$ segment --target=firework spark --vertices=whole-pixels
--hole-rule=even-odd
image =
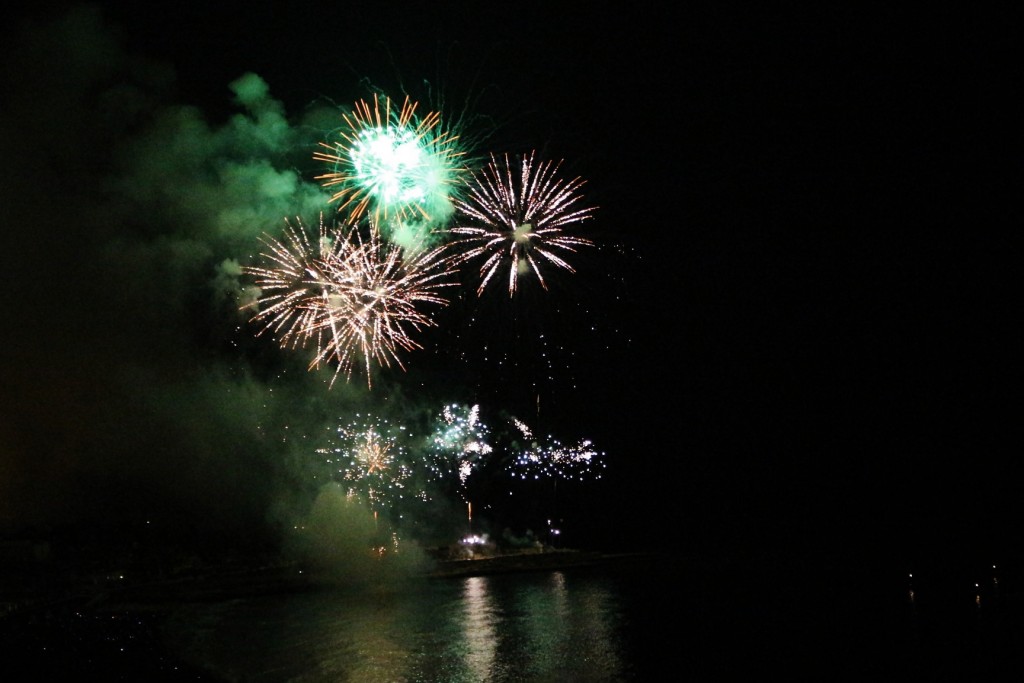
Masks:
[[[501,162],[493,154],[489,164],[471,179],[465,199],[455,199],[457,223],[450,233],[465,236],[456,242],[467,247],[459,257],[460,264],[484,258],[480,268],[481,282],[476,293],[481,294],[495,275],[504,268],[508,268],[508,292],[514,296],[519,278],[531,272],[535,274],[542,287],[547,288],[541,267],[544,262],[572,272],[576,271],[565,258],[579,247],[594,245],[590,239],[566,233],[567,227],[592,217],[594,207],[581,206],[582,196],[579,192],[586,182],[578,177],[568,181],[559,177],[558,172],[562,162],[536,162],[533,152],[517,158],[513,165],[506,153]],[[518,165],[518,176],[514,171],[514,165]]]
[[[349,380],[360,358],[365,369],[367,383],[371,388],[373,364],[388,368],[394,363],[404,370],[400,352],[423,348],[411,335],[436,323],[420,309],[424,305],[447,305],[440,291],[455,284],[448,279],[455,269],[445,247],[407,249],[383,242],[376,227],[371,223],[366,238],[357,226],[329,234],[321,222],[320,235],[315,247],[302,229],[288,226],[287,241],[265,240],[271,252],[263,254],[268,266],[244,269],[256,277],[256,286],[270,295],[255,302],[259,309],[253,320],[264,325],[260,333],[270,330],[283,346],[297,348],[313,345],[316,350],[309,369],[333,363],[336,369],[332,382],[343,372]]]
[[[251,320],[263,325],[256,335],[269,332],[277,338],[282,347],[302,348],[314,333],[323,329],[321,317],[327,311],[321,303],[325,296],[330,296],[331,284],[324,267],[334,259],[333,242],[321,217],[317,239],[312,242],[300,218],[295,225],[286,220],[284,241],[265,236],[260,239],[269,250],[261,255],[266,265],[243,268],[243,273],[254,276],[261,297],[252,305],[258,310]]]
[[[488,442],[489,430],[479,419],[479,405],[468,407],[455,404],[445,406],[436,422],[434,431],[431,437],[431,449],[428,458],[428,465],[435,478],[444,480],[454,473],[458,476],[461,492],[464,498],[467,480],[483,457],[491,453],[493,449]]]
[[[314,152],[314,160],[326,162],[332,170],[316,177],[324,187],[332,190],[331,202],[338,202],[338,211],[346,214],[349,223],[369,214],[377,225],[385,225],[389,220],[434,222],[447,219],[452,211],[451,197],[465,170],[457,136],[442,126],[439,113],[431,112],[421,118],[416,115],[417,104],[407,97],[399,110],[393,107],[390,98],[384,98],[383,105],[375,94],[372,105],[364,100],[356,101],[353,113],[343,115],[345,125],[339,132],[340,140],[333,143],[320,142],[323,151]]]
[[[491,452],[492,448],[486,441],[489,429],[479,420],[479,405],[475,405],[469,408],[456,404],[452,404],[444,407],[439,422],[438,429],[433,438],[434,444],[443,449],[469,454],[486,454]]]
[[[350,378],[355,360],[362,356],[369,386],[371,382],[371,362],[390,367],[392,361],[405,370],[399,352],[423,348],[411,334],[437,324],[419,308],[424,304],[447,305],[439,291],[455,283],[447,279],[453,272],[453,265],[444,248],[406,250],[396,245],[383,243],[376,228],[372,228],[366,240],[357,229],[350,230],[345,241],[346,248],[329,261],[331,280],[342,285],[343,295],[327,300],[330,315],[318,318],[330,331],[329,342],[322,347],[317,358],[327,362],[334,361],[338,370]]]
[[[406,455],[402,439],[404,428],[395,426],[382,419],[357,415],[354,420],[333,430],[329,446],[316,450],[319,455],[325,456],[325,463],[331,468],[333,475],[346,487],[348,495],[364,497],[373,504],[386,506],[403,496],[406,483],[412,472],[404,462]]]
[[[543,478],[584,480],[590,478],[600,478],[600,470],[604,469],[603,453],[595,449],[593,443],[588,439],[582,439],[574,445],[566,446],[553,437],[548,436],[546,442],[538,442],[526,424],[517,419],[513,419],[514,424],[529,442],[529,446],[518,453],[508,467],[512,476],[522,479],[539,479]]]

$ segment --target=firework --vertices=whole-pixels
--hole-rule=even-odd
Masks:
[[[355,419],[334,429],[328,446],[317,450],[331,470],[334,478],[345,487],[348,495],[364,498],[375,506],[387,506],[404,496],[407,481],[411,475],[411,470],[405,463],[407,453],[403,444],[404,428],[392,425],[385,420],[369,416],[356,415]]]
[[[456,404],[452,404],[444,407],[438,423],[438,429],[433,436],[433,441],[435,445],[444,450],[457,452],[467,455],[483,455],[491,452],[492,448],[486,441],[489,429],[479,420],[479,405],[475,405],[469,408]]]
[[[341,292],[326,302],[331,314],[315,318],[321,328],[329,328],[328,342],[321,346],[315,362],[336,362],[336,375],[342,371],[350,379],[355,360],[362,357],[369,387],[371,383],[373,361],[390,368],[392,361],[405,370],[399,352],[423,348],[411,334],[437,324],[419,308],[423,305],[447,305],[440,292],[444,288],[455,284],[446,278],[453,273],[453,266],[443,247],[407,250],[381,241],[378,231],[372,227],[366,240],[354,227],[345,238],[345,249],[333,252],[328,269],[332,282],[339,283]]]
[[[332,260],[332,243],[321,216],[317,239],[313,243],[300,219],[295,225],[286,220],[284,241],[265,236],[260,239],[269,250],[261,255],[266,265],[243,268],[243,272],[254,277],[261,296],[253,305],[258,309],[252,320],[262,325],[256,336],[269,332],[274,335],[283,347],[297,348],[305,346],[314,330],[322,330],[321,319],[326,309],[320,304],[325,296],[329,296],[330,282],[323,267]]]
[[[480,296],[494,276],[504,269],[508,269],[508,289],[510,296],[514,294],[520,277],[532,272],[543,287],[547,288],[541,266],[546,263],[575,273],[574,269],[565,258],[581,247],[594,245],[590,239],[566,233],[568,227],[592,217],[594,208],[581,205],[584,181],[578,177],[568,181],[559,177],[558,172],[562,162],[537,162],[533,152],[517,158],[514,165],[506,154],[500,162],[493,154],[489,164],[471,179],[465,199],[456,199],[457,223],[450,233],[464,236],[456,242],[465,247],[459,258],[460,264],[483,260],[480,268],[481,282],[477,291]]]
[[[603,453],[595,449],[592,441],[583,438],[574,445],[566,446],[549,435],[545,443],[536,440],[527,425],[518,419],[513,419],[514,424],[529,442],[529,446],[518,453],[508,467],[509,472],[515,477],[522,479],[579,479],[600,478],[600,472],[605,466]]]
[[[339,132],[339,140],[332,143],[320,142],[323,151],[314,152],[314,159],[328,163],[330,171],[316,177],[324,187],[332,191],[331,202],[338,202],[338,211],[347,215],[347,222],[355,222],[369,214],[377,225],[384,225],[393,220],[434,224],[447,219],[453,211],[451,197],[465,170],[460,158],[465,154],[458,148],[458,137],[442,126],[439,113],[432,112],[420,118],[416,114],[417,104],[407,97],[400,109],[394,108],[390,98],[384,97],[383,104],[375,94],[372,105],[364,100],[356,101],[353,112],[342,115],[345,125]]]
[[[430,452],[428,458],[428,465],[436,479],[446,479],[454,473],[458,476],[460,493],[465,497],[465,490],[468,479],[483,457],[491,453],[493,449],[488,443],[489,429],[479,420],[479,405],[468,407],[455,404],[445,406],[436,422],[434,431],[431,437]]]
[[[275,334],[282,346],[316,347],[310,370],[325,364],[335,364],[334,380],[343,373],[348,380],[360,358],[371,388],[373,366],[391,367],[392,363],[405,370],[399,353],[423,348],[411,335],[436,323],[420,309],[424,305],[447,305],[440,292],[443,288],[455,284],[447,279],[454,269],[444,247],[407,249],[383,242],[376,227],[371,223],[366,238],[356,225],[330,234],[321,223],[320,235],[315,247],[302,230],[289,227],[287,243],[266,239],[271,253],[263,254],[268,266],[245,269],[256,277],[257,287],[270,295],[255,302],[259,309],[253,319]]]

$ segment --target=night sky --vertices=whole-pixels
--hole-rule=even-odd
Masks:
[[[589,437],[607,456],[602,480],[560,488],[567,544],[809,556],[822,552],[903,562],[918,556],[1003,556],[1020,545],[1019,333],[1012,331],[1020,310],[1010,236],[1020,225],[1020,109],[1010,103],[1021,84],[1013,17],[901,10],[759,10],[620,7],[596,10],[594,3],[435,4],[306,3],[298,10],[275,3],[126,3],[41,7],[5,21],[0,78],[0,190],[3,345],[0,390],[0,530],[13,536],[131,533],[150,523],[154,539],[184,536],[214,543],[273,535],[304,507],[306,438],[332,419],[363,410],[419,416],[453,400],[515,415],[567,442]],[[327,387],[331,373],[307,373],[303,358],[255,337],[235,305],[243,278],[236,270],[261,252],[259,237],[298,215],[313,225],[324,198],[311,152],[343,108],[375,91],[410,97],[458,122],[473,154],[537,151],[582,178],[595,217],[579,228],[597,247],[579,252],[576,273],[552,272],[548,289],[456,295],[400,369],[383,370],[369,391],[359,377]]]

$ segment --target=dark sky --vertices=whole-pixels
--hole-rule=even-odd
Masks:
[[[125,520],[165,505],[200,526],[235,529],[257,518],[285,518],[301,443],[274,450],[257,426],[289,414],[293,435],[329,415],[378,403],[399,413],[446,396],[530,416],[565,440],[589,436],[607,453],[608,475],[589,489],[565,494],[581,538],[605,534],[620,545],[635,537],[724,549],[777,544],[915,552],[1000,552],[1015,544],[1023,480],[1019,477],[1019,307],[1009,227],[1019,227],[1020,110],[1010,102],[1021,85],[1012,17],[932,11],[671,9],[526,2],[496,5],[305,3],[302,9],[257,3],[104,3],[37,10],[6,23],[0,105],[5,330],[0,451],[0,523],[17,532],[72,520]],[[294,367],[284,382],[230,314],[228,259],[243,263],[259,250],[258,236],[317,204],[309,132],[324,121],[323,105],[347,106],[372,88],[411,95],[462,119],[477,153],[538,150],[587,180],[586,198],[599,209],[585,230],[600,248],[580,256],[578,271],[509,301],[457,302],[429,338],[439,346],[408,355],[407,373],[388,373],[369,398],[360,386],[326,387]],[[241,104],[231,86],[248,73],[267,86],[263,96]]]

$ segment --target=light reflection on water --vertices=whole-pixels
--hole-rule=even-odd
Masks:
[[[913,680],[936,679],[981,680],[1005,667],[1024,673],[1024,596],[1007,577],[975,579],[970,584],[933,578],[931,570],[880,578],[857,569],[810,574],[737,565],[722,567],[661,558],[558,571],[443,579],[415,579],[398,589],[330,590],[188,606],[178,611],[167,627],[176,642],[168,649],[226,680],[265,683],[281,681],[332,682],[484,683],[584,681],[598,683],[661,680],[666,667],[689,680],[730,680],[736,676],[762,678],[769,672],[793,678],[799,673],[809,680]]]
[[[398,590],[351,591],[333,590],[194,605],[177,613],[167,629],[174,651],[231,681],[269,682],[274,681],[426,681],[474,682],[587,680],[596,682],[632,680],[621,650],[628,621],[622,616],[622,601],[613,582],[597,572],[557,572],[473,577],[460,579],[422,580]]]
[[[486,680],[493,675],[497,645],[496,627],[500,626],[501,616],[496,612],[487,589],[487,579],[483,577],[469,577],[464,582],[464,609],[463,636],[467,650],[465,658],[468,669],[477,680]]]

